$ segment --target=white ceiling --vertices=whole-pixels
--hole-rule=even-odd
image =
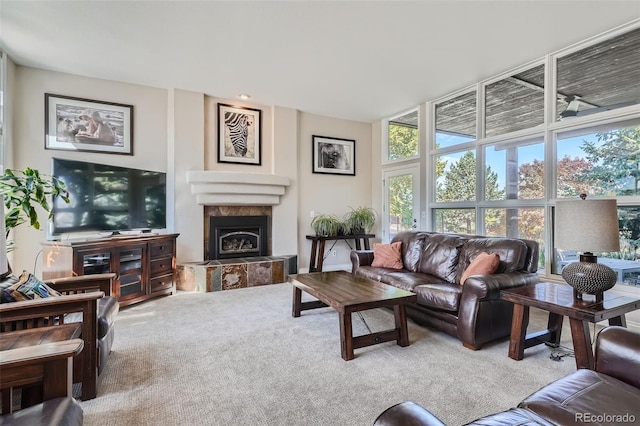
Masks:
[[[528,0],[474,1],[260,1],[28,1],[0,0],[0,45],[17,64],[86,76],[163,88],[175,88],[200,92],[217,97],[233,99],[240,93],[251,93],[251,103],[283,106],[323,115],[369,122],[384,118],[528,62],[640,17],[640,0],[562,1]]]

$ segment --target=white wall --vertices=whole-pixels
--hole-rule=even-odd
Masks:
[[[28,167],[38,168],[44,174],[51,174],[51,161],[53,157],[161,171],[167,171],[167,90],[40,70],[28,67],[17,66],[15,76],[15,87],[11,101],[13,106],[13,167],[17,169]],[[105,153],[91,153],[44,149],[44,93],[48,93],[134,105],[133,148],[134,155],[117,155]],[[32,271],[42,242],[46,241],[46,221],[42,220],[42,230],[37,231],[27,225],[16,228],[14,237],[17,247],[14,254],[13,268],[17,273],[24,269]]]
[[[275,255],[298,254],[300,267],[308,266],[310,244],[304,236],[311,233],[309,211],[332,213],[342,216],[350,206],[371,206],[371,189],[377,184],[371,180],[371,124],[314,115],[283,107],[258,105],[217,98],[200,93],[176,89],[168,90],[46,71],[18,65],[12,72],[12,112],[13,146],[7,150],[12,156],[6,162],[17,169],[33,167],[47,174],[51,172],[51,158],[55,157],[168,172],[168,203],[175,207],[168,211],[168,231],[179,233],[177,256],[179,262],[203,260],[203,207],[197,204],[186,180],[186,171],[194,170],[248,171],[288,177],[292,181],[279,205],[273,207],[274,218],[272,228],[275,236],[272,250]],[[44,149],[44,93],[48,93],[134,105],[134,139],[132,156],[101,153],[88,153]],[[217,102],[259,108],[262,112],[262,162],[260,166],[217,163]],[[312,134],[356,140],[356,177],[311,174],[311,138]],[[18,248],[14,253],[13,268],[18,272],[24,269],[41,273],[41,260],[37,256],[46,237],[45,231],[36,231],[26,225],[15,229],[15,238]],[[326,260],[327,267],[349,264],[349,250],[342,241],[336,247],[339,256]]]
[[[332,214],[341,217],[349,211],[349,207],[372,206],[372,184],[371,161],[372,127],[370,123],[343,120],[306,113],[300,113],[298,163],[300,192],[298,234],[300,251],[299,266],[304,269],[308,268],[311,246],[311,242],[304,236],[313,234],[310,212]],[[355,140],[355,176],[322,174],[312,174],[312,135]],[[324,262],[323,270],[342,269],[346,268],[350,270],[349,249],[346,242],[339,240],[335,245],[336,257],[329,255]],[[327,241],[326,246],[328,251],[334,241]],[[354,242],[348,241],[352,248]]]
[[[279,176],[289,177],[291,183],[284,195],[280,197],[280,204],[272,206],[272,229],[273,235],[278,235],[278,238],[272,238],[272,255],[283,255],[298,254],[298,229],[296,225],[299,219],[298,207],[300,192],[300,186],[298,177],[300,166],[296,160],[299,149],[297,134],[299,113],[293,109],[281,107],[273,107],[273,132],[272,136],[273,144],[273,166],[272,173]]]
[[[177,261],[203,260],[204,256],[203,234],[204,230],[203,215],[203,206],[197,204],[195,195],[191,193],[190,186],[186,180],[187,170],[204,170],[205,131],[205,102],[203,93],[191,92],[174,89],[169,91],[169,101],[167,114],[168,126],[168,149],[169,153],[167,199],[168,206],[174,206],[167,211],[168,231],[181,234],[176,241],[177,247]]]

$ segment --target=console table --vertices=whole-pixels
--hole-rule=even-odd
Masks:
[[[561,336],[563,316],[569,317],[576,365],[578,369],[583,368],[594,369],[594,357],[589,328],[589,324],[607,320],[610,325],[626,326],[625,314],[640,309],[640,299],[623,296],[619,296],[609,292],[604,292],[604,300],[596,301],[594,295],[583,295],[583,300],[575,299],[573,295],[573,288],[567,284],[544,282],[519,287],[501,290],[501,298],[513,303],[514,307],[509,348],[509,357],[515,360],[523,359],[525,349],[546,342],[558,344]],[[529,318],[529,310],[532,306],[549,312],[548,325],[547,330],[526,334]]]
[[[361,250],[363,246],[365,250],[370,250],[370,239],[375,238],[375,234],[356,234],[352,235],[328,236],[307,235],[305,238],[312,241],[309,266],[309,272],[322,272],[325,248],[325,242],[328,240],[354,240],[356,250]]]

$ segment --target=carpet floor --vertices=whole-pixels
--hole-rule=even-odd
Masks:
[[[284,283],[266,286],[209,293],[180,293],[122,309],[117,319],[115,342],[104,371],[98,378],[98,398],[82,402],[86,425],[324,425],[370,425],[383,410],[400,401],[411,400],[429,409],[449,425],[460,425],[482,416],[512,407],[535,390],[575,370],[575,361],[564,351],[541,345],[526,350],[522,362],[507,358],[508,339],[489,344],[479,351],[466,350],[459,341],[443,333],[409,322],[410,346],[403,348],[391,342],[356,350],[354,360],[346,362],[340,358],[338,314],[329,307],[305,312],[298,319],[291,316],[292,285]],[[366,323],[373,332],[393,328],[393,312],[383,308],[362,312]],[[546,326],[545,313],[532,310],[530,330]],[[368,333],[365,324],[354,314],[354,335]],[[563,346],[571,347],[570,332],[567,327],[563,331]],[[551,354],[560,354],[558,362],[550,358]]]

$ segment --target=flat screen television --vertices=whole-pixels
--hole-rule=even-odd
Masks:
[[[53,158],[52,175],[64,182],[69,192],[70,203],[66,203],[61,199],[53,199],[53,216],[49,230],[52,237],[68,233],[97,231],[102,232],[109,232],[159,229],[166,228],[166,173],[87,162]]]

